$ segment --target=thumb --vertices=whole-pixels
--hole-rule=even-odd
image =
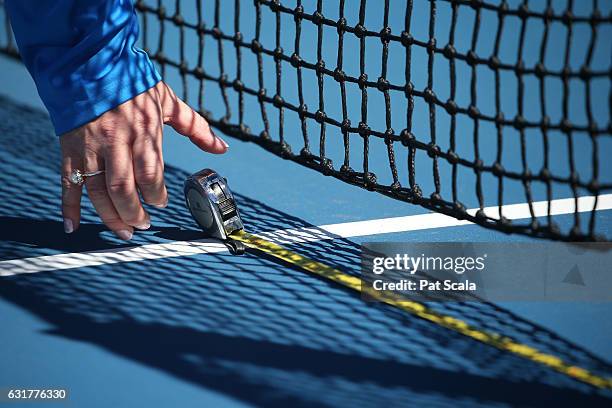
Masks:
[[[215,134],[206,120],[179,98],[174,93],[170,87],[161,81],[156,87],[159,93],[163,115],[164,123],[169,125],[179,133],[189,138],[191,142],[203,150],[210,153],[221,154],[226,152],[229,146],[226,142]]]

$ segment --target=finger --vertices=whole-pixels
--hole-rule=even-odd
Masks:
[[[218,154],[225,153],[229,147],[227,143],[213,132],[206,120],[175,95],[173,91],[163,82],[158,85],[164,118],[164,123],[170,125],[179,133],[189,138],[191,142],[198,146],[201,149],[208,152]]]
[[[162,131],[160,126],[156,126],[149,131],[156,133],[155,138],[145,137],[138,138],[134,143],[132,149],[134,172],[136,183],[145,203],[162,208],[166,206],[168,201],[166,186],[165,185],[163,172],[164,168],[161,142],[162,136]]]
[[[61,180],[62,190],[62,212],[64,228],[64,231],[69,234],[78,229],[80,222],[80,207],[82,192],[82,186],[74,184],[70,181],[70,177],[71,173],[74,169],[81,168],[82,160],[77,159],[75,156],[67,155],[63,157],[62,168],[62,176]]]
[[[133,228],[125,223],[120,217],[108,193],[105,177],[102,175],[98,175],[87,178],[85,184],[89,198],[101,219],[107,227],[111,230],[120,238],[124,240],[131,240],[133,233]],[[96,157],[90,157],[85,164],[86,171],[91,171],[104,168],[104,164],[103,159]]]
[[[132,154],[130,150],[130,146],[126,143],[116,143],[105,152],[106,186],[109,195],[121,219],[127,224],[139,229],[147,229],[151,226],[149,216],[145,211],[140,202],[136,188],[136,182],[134,179],[134,168],[132,162]]]
[[[109,195],[121,219],[127,224],[140,229],[148,229],[150,226],[150,218],[143,208],[138,195],[134,176],[134,172],[130,147],[127,143],[116,143],[105,152],[106,183]]]

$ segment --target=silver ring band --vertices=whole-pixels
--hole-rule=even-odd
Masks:
[[[90,177],[104,173],[105,170],[99,170],[88,172],[84,172],[78,169],[73,169],[69,177],[69,181],[73,184],[80,186],[85,182],[86,178]]]

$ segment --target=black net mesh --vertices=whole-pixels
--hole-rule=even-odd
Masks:
[[[256,0],[252,1],[139,1],[135,3],[141,18],[142,43],[169,83],[180,86],[183,96],[217,127],[228,135],[254,142],[271,152],[357,186],[491,228],[555,239],[574,240],[607,239],[596,231],[596,199],[583,216],[578,211],[578,196],[598,196],[612,189],[611,173],[605,159],[612,151],[610,115],[611,52],[609,43],[612,27],[609,3],[596,1],[536,2],[466,0],[346,2]],[[552,221],[550,200],[567,196],[575,199],[574,225],[562,230]],[[504,218],[503,204],[527,201],[532,217],[525,223]],[[7,23],[3,48],[8,54],[17,55]],[[538,220],[532,203],[539,200],[548,203],[544,219]],[[494,214],[482,211],[486,205],[498,207]],[[481,209],[476,212],[466,212],[468,206]]]
[[[260,406],[416,406],[542,406],[576,404],[606,405],[611,392],[598,390],[536,363],[486,345],[386,305],[363,302],[359,295],[266,257],[248,254],[238,257],[225,252],[77,268],[1,278],[0,295],[48,323],[47,334],[88,343],[191,382]],[[92,206],[85,203],[81,227],[70,240],[63,232],[60,211],[60,186],[56,172],[60,151],[46,115],[17,105],[6,99],[0,99],[0,128],[6,148],[0,151],[0,260],[92,250],[118,250],[127,245],[100,226]],[[456,303],[431,303],[436,312],[454,316],[483,329],[498,332],[606,377],[612,373],[610,364],[552,332],[491,303]],[[236,192],[246,226],[255,233],[292,229],[301,231],[302,243],[289,245],[292,250],[358,276],[360,246],[320,231],[307,223]],[[149,208],[154,224],[150,230],[136,234],[132,246],[202,238],[181,200],[181,185],[187,173],[170,166],[165,169],[170,201],[166,209]],[[38,186],[28,194],[28,204],[16,194],[26,177],[34,177]]]

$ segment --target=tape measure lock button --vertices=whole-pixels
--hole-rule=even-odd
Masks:
[[[229,238],[225,243],[229,250],[232,255],[243,255],[246,251],[247,247],[246,246],[243,242],[233,239]]]

